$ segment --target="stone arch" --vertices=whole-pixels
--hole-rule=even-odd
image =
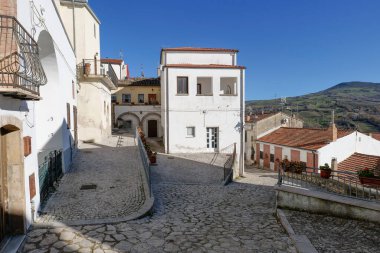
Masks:
[[[134,130],[134,128],[141,125],[141,121],[139,117],[139,116],[134,113],[130,112],[126,112],[121,114],[120,114],[117,119],[117,126],[120,128],[125,128],[132,131]],[[128,121],[132,121],[131,122],[129,127],[129,123],[127,124]]]
[[[151,137],[161,137],[163,133],[162,134],[161,123],[161,116],[160,114],[155,112],[153,112],[145,114],[141,121],[141,125],[146,136]],[[149,126],[151,120],[156,121],[156,123],[152,122],[151,123],[157,124],[155,128],[153,124],[153,129],[149,129],[151,128]],[[150,132],[150,130],[153,130],[153,136]]]
[[[143,123],[146,119],[148,117],[153,115],[158,116],[161,120],[161,114],[153,112],[152,113],[148,113],[142,117],[144,118],[141,119],[141,123]]]
[[[19,120],[12,117],[3,117],[0,123],[0,242],[6,235],[23,234],[26,230],[26,211],[25,183],[23,151],[22,134],[21,122]]]

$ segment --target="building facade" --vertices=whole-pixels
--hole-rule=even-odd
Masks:
[[[117,88],[118,77],[111,64],[107,64],[107,72],[102,67],[100,49],[100,22],[86,0],[54,0],[57,4],[61,19],[76,54],[77,62],[77,73],[79,83],[78,90],[78,138],[80,141],[95,142],[100,142],[111,135],[112,126],[111,117],[111,91]]]
[[[303,127],[303,121],[293,115],[293,117],[281,112],[275,113],[265,113],[254,115],[247,115],[245,119],[245,160],[247,164],[251,164],[255,162],[255,158],[256,140],[282,127],[301,128]]]
[[[236,144],[237,159],[234,165],[234,176],[242,175],[244,170],[243,158],[244,148],[244,133],[243,129],[244,115],[244,91],[245,67],[237,66],[237,50],[229,49],[201,48],[167,48],[161,50],[159,73],[161,80],[161,103],[162,115],[161,119],[162,125],[165,130],[164,135],[165,153],[172,153],[223,152]]]
[[[306,163],[307,167],[317,168],[321,165],[328,164],[336,169],[336,163],[340,163],[355,153],[359,153],[367,155],[380,156],[380,141],[369,136],[356,131],[349,131],[337,130],[335,124],[327,129],[291,128],[281,128],[267,135],[262,137],[257,140],[256,148],[259,152],[256,153],[256,161],[259,166],[268,169],[277,171],[278,167],[278,162],[287,159],[291,161],[301,161]]]
[[[51,169],[57,170],[57,175],[69,169],[75,149],[75,109],[77,105],[76,86],[76,67],[75,54],[56,10],[55,1],[32,0],[34,1],[4,0],[0,2],[0,126],[1,133],[0,143],[0,240],[12,235],[23,234],[36,216],[37,212],[49,186],[47,178],[57,180],[50,173]],[[51,159],[55,159],[57,165],[53,168],[48,165]]]
[[[114,108],[114,120],[115,127],[134,133],[136,127],[141,125],[148,138],[149,137],[163,137],[163,130],[161,120],[161,107],[160,78],[136,78],[119,82],[119,87],[112,95],[112,100]]]

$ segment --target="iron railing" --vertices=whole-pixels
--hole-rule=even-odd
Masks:
[[[226,185],[232,181],[233,177],[233,166],[235,162],[236,154],[236,143],[234,143],[229,146],[221,150],[220,153],[226,153],[228,154],[228,158],[226,162],[224,164],[224,184]]]
[[[138,132],[138,128],[136,128],[135,136],[137,140],[138,147],[142,161],[143,166],[144,170],[144,174],[146,181],[147,179],[149,190],[149,197],[151,197],[152,196],[151,181],[150,165],[150,161],[149,159],[143,143]]]
[[[306,188],[312,190],[323,191],[341,195],[349,197],[363,199],[373,201],[380,202],[380,186],[361,184],[361,183],[356,173],[346,171],[332,170],[330,178],[326,179],[321,177],[320,170],[317,168],[304,168],[302,171],[291,168],[286,171],[279,165],[278,176],[278,186],[285,185]]]
[[[40,61],[38,46],[32,37],[26,30],[17,20],[15,17],[10,16],[0,15],[0,86],[19,88],[26,90],[34,94],[39,95],[39,86],[47,83],[47,79]]]
[[[45,159],[43,163],[39,165],[39,174],[40,190],[41,202],[44,202],[47,198],[54,187],[54,184],[61,178],[63,174],[62,169],[62,151],[53,151],[49,153],[49,155],[45,157]]]
[[[108,64],[108,69],[107,74],[101,67],[101,61],[96,58],[92,59],[83,59],[81,63],[77,65],[78,75],[78,76],[83,77],[87,77],[91,75],[96,76],[103,76],[111,80],[111,81],[116,87],[118,84],[118,78],[111,64]]]

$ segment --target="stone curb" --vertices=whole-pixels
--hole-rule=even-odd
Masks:
[[[276,212],[277,217],[289,236],[293,242],[296,248],[297,252],[302,253],[318,253],[318,252],[307,237],[308,236],[302,235],[296,235],[293,229],[287,219],[284,212],[280,209],[278,208],[277,207]]]

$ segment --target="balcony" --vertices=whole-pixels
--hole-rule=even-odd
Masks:
[[[39,56],[38,46],[32,37],[18,21],[15,17],[0,15],[0,94],[18,99],[29,100],[37,100],[41,99],[39,95],[39,86],[47,83],[47,79],[40,61]]]
[[[84,82],[101,82],[111,90],[115,90],[118,86],[118,78],[111,64],[108,65],[108,69],[106,72],[105,69],[101,68],[100,60],[99,60],[95,58],[93,59],[83,59],[81,63],[77,65],[77,69],[79,80],[79,81]]]

